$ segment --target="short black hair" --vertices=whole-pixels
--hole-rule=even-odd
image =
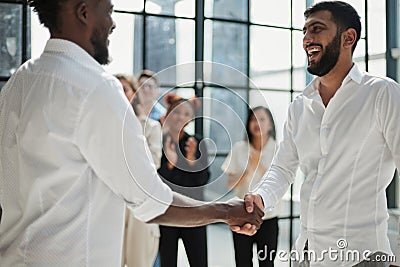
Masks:
[[[350,28],[354,28],[357,34],[355,42],[352,48],[353,53],[355,49],[361,34],[361,26],[360,17],[357,12],[350,4],[340,1],[322,1],[324,2],[319,2],[305,10],[304,14],[305,20],[312,14],[318,11],[330,11],[332,15],[333,20],[336,24],[338,28],[338,33],[341,33],[346,30]]]
[[[252,143],[253,139],[253,136],[251,132],[250,131],[250,123],[251,119],[255,116],[254,112],[261,109],[262,110],[263,110],[266,112],[271,124],[271,129],[268,133],[269,137],[272,137],[275,141],[276,139],[276,129],[275,124],[271,111],[266,107],[262,106],[258,106],[254,108],[248,110],[248,114],[246,124],[246,139],[250,142],[248,143]]]
[[[59,29],[60,24],[59,17],[60,19],[59,13],[61,4],[67,1],[68,0],[28,0],[28,3],[38,15],[40,22],[47,28],[51,31],[58,31]]]

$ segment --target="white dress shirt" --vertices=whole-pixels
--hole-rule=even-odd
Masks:
[[[49,39],[41,58],[28,61],[20,67],[1,91],[0,102],[0,202],[3,207],[3,216],[0,226],[0,262],[2,267],[15,266],[120,266],[125,208],[126,203],[140,220],[147,221],[165,212],[172,200],[172,192],[159,178],[143,135],[142,128],[124,94],[120,82],[110,75],[82,48],[67,40]]]
[[[276,145],[276,141],[271,138],[270,137],[268,141],[264,146],[261,151],[260,161],[257,169],[249,171],[247,175],[245,180],[241,183],[235,186],[233,190],[236,196],[242,199],[254,186],[260,182],[265,173],[265,167],[267,170],[270,166],[275,152]],[[232,149],[225,160],[221,166],[221,168],[225,173],[237,176],[241,176],[247,170],[249,162],[250,154],[255,150],[248,141],[241,140],[235,143]],[[275,208],[265,213],[263,219],[269,219],[278,216],[278,210],[275,206]]]
[[[271,167],[262,181],[253,192],[262,196],[267,211],[283,195],[293,182],[297,168],[300,167],[306,178],[302,186],[300,195],[301,211],[301,229],[295,247],[301,253],[308,239],[308,250],[314,250],[319,257],[324,250],[335,249],[343,252],[357,250],[361,253],[367,250],[392,254],[387,236],[388,218],[385,190],[394,176],[395,165],[400,168],[400,85],[387,78],[379,78],[360,71],[355,64],[326,108],[318,92],[319,78],[315,79],[289,107],[288,118],[284,128],[284,136]],[[355,262],[332,260],[325,254],[323,263],[311,261],[311,266],[352,266]],[[338,243],[345,244],[346,248],[342,250],[338,248]]]

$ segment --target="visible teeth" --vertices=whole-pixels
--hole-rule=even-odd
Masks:
[[[307,52],[309,52],[307,53],[311,55],[313,53],[321,51],[320,50],[320,48],[316,47],[312,47],[314,48],[310,48]]]

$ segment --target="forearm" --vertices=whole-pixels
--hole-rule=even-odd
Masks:
[[[272,166],[266,175],[260,183],[255,186],[251,191],[252,194],[259,194],[262,198],[266,210],[272,208],[283,196],[286,192],[293,181],[293,178],[288,172],[281,168],[276,166]]]
[[[173,200],[171,204],[165,213],[153,219],[148,223],[155,223],[168,226],[193,227],[205,225],[218,222],[227,222],[229,210],[229,204],[225,203],[221,203],[215,202],[209,203],[198,201],[174,192],[173,195]]]

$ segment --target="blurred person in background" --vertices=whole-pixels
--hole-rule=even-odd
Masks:
[[[160,233],[159,232],[159,228],[157,224],[148,224],[141,221],[136,218],[129,209],[126,209],[124,242],[122,266],[133,267],[137,266],[148,267],[152,267],[156,257],[158,249]],[[154,164],[157,169],[160,167],[162,144],[162,135],[160,123],[145,116],[142,109],[137,93],[137,83],[134,77],[121,74],[114,75],[121,83],[128,101],[131,102],[133,109],[141,124],[143,129],[143,133],[146,139],[151,155]]]
[[[154,120],[159,121],[161,117],[165,114],[166,110],[158,101],[158,98],[160,94],[159,87],[159,81],[155,73],[149,70],[142,70],[138,76],[139,87],[138,94],[140,99],[144,114]]]
[[[168,106],[165,117],[162,118],[164,135],[163,140],[163,152],[161,160],[161,166],[158,171],[164,182],[170,186],[172,190],[199,200],[203,200],[204,187],[207,183],[209,179],[208,160],[207,148],[201,136],[188,134],[184,129],[194,117],[196,111],[198,100],[195,98],[188,100],[171,93],[166,95],[165,100]],[[208,267],[207,252],[206,226],[191,228],[160,226],[160,247],[161,267],[177,267],[178,240],[181,238],[185,247],[186,253],[191,267]]]
[[[276,135],[275,124],[271,112],[267,107],[259,106],[249,110],[246,125],[246,135],[245,140],[236,142],[220,168],[228,175],[228,187],[234,190],[235,196],[240,198],[244,198],[245,194],[255,185],[260,182],[270,166],[275,152],[276,144]],[[260,267],[265,266],[272,267],[274,264],[275,253],[270,253],[277,250],[278,234],[278,212],[276,207],[270,211],[266,212],[263,218],[263,222],[260,228],[256,234],[252,236],[247,236],[233,232],[233,239],[234,245],[236,266],[239,267],[253,266],[253,244],[256,244],[257,248],[258,262]]]

